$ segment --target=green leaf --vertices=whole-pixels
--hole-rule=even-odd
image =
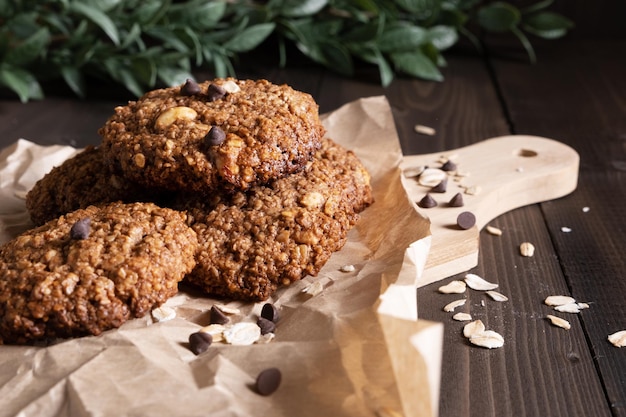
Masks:
[[[119,45],[120,41],[117,28],[111,19],[105,13],[98,9],[84,3],[76,2],[72,2],[69,9],[85,17],[101,28],[115,45]]]
[[[565,35],[574,25],[572,21],[559,14],[547,11],[534,14],[524,19],[523,24],[523,28],[534,35],[547,39],[556,39]]]
[[[530,61],[532,64],[536,63],[536,55],[531,43],[521,30],[520,31],[517,27],[513,27],[511,31],[520,41],[526,50]]]
[[[522,14],[527,14],[537,12],[545,9],[551,5],[552,5],[553,1],[554,0],[544,0],[532,5],[527,7],[522,10]]]
[[[427,80],[436,81],[443,81],[443,77],[441,73],[434,63],[421,51],[408,52],[398,52],[390,55],[391,60],[397,70],[406,74]]]
[[[293,17],[297,17],[310,16],[315,14],[322,10],[328,3],[328,0],[285,0],[280,8],[280,14],[284,16]]]
[[[63,66],[60,70],[62,76],[66,83],[72,90],[76,94],[80,97],[85,97],[85,89],[84,80],[80,72],[77,68],[68,66]]]
[[[4,58],[5,62],[18,66],[25,66],[44,54],[46,45],[47,45],[50,39],[50,34],[48,29],[44,27],[40,29],[22,42],[18,44],[8,51]]]
[[[275,23],[265,23],[251,26],[235,36],[223,45],[225,49],[235,52],[245,52],[253,49],[266,39],[273,31],[275,27]]]
[[[378,40],[378,46],[382,52],[391,52],[412,50],[418,47],[422,44],[427,41],[427,33],[425,29],[421,27],[406,24],[402,24],[385,31]]]
[[[395,0],[395,3],[403,9],[407,11],[412,13],[416,18],[422,20],[431,18],[438,13],[439,10],[440,0]]]
[[[513,28],[517,26],[521,19],[521,13],[517,8],[507,3],[497,2],[484,7],[480,8],[477,15],[478,23],[486,30],[494,32],[504,32],[512,30]]]
[[[318,49],[321,53],[324,65],[333,70],[343,75],[348,76],[353,75],[353,63],[350,54],[347,49],[338,42],[328,41],[322,41],[318,47]]]
[[[144,89],[136,77],[136,74],[132,71],[126,68],[120,68],[118,71],[118,75],[119,79],[124,86],[137,97],[141,96],[145,93]]]
[[[438,50],[444,50],[452,46],[457,43],[458,39],[458,35],[456,30],[454,27],[438,25],[428,29],[427,38]]]
[[[35,77],[29,72],[18,68],[1,65],[0,68],[0,85],[3,85],[15,92],[23,103],[27,102],[30,99],[39,99],[43,98],[43,93],[39,84]]]

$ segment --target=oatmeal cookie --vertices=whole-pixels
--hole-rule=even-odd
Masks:
[[[125,204],[116,202],[102,207],[92,206],[72,212],[26,232],[0,247],[0,344],[21,344],[43,339],[99,334],[105,330],[118,327],[130,318],[141,317],[176,293],[178,282],[194,267],[197,242],[196,233],[187,226],[185,213],[159,207],[151,203],[139,203]]]
[[[110,164],[105,161],[100,147],[89,146],[79,153],[53,169],[35,184],[26,197],[26,207],[35,225],[41,225],[63,214],[92,205],[121,201],[127,202],[148,201],[157,201],[164,197],[164,193],[141,186],[124,178],[118,170],[112,168]]]
[[[103,139],[103,146],[109,159],[117,162],[127,177],[143,185],[178,191],[205,192],[220,188],[244,190],[255,184],[264,183],[301,170],[318,148],[325,130],[319,121],[318,106],[310,95],[297,91],[286,85],[275,85],[265,80],[218,79],[198,84],[190,80],[181,86],[155,90],[123,107],[117,107],[114,114],[99,131]]]
[[[322,147],[303,171],[262,186],[256,186],[245,192],[214,194],[204,200],[195,196],[185,202],[191,227],[197,232],[200,246],[197,258],[198,264],[185,280],[210,294],[245,300],[266,300],[280,285],[287,285],[308,275],[316,275],[332,254],[345,244],[348,231],[358,220],[360,212],[372,203],[369,175],[356,156],[328,139],[323,139]]]

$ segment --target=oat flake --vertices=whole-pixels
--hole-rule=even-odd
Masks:
[[[622,330],[612,334],[608,336],[608,339],[614,346],[619,347],[625,347],[626,345],[626,330]]]
[[[472,316],[468,313],[461,312],[454,314],[452,318],[457,321],[470,321],[472,320]]]
[[[556,306],[574,303],[577,301],[575,299],[569,296],[556,295],[554,296],[548,296],[544,301],[545,304],[549,306]]]
[[[469,323],[464,326],[463,330],[463,334],[466,338],[470,338],[472,335],[484,332],[485,331],[485,327],[483,322],[479,319]]]
[[[460,299],[449,303],[445,306],[444,306],[443,310],[446,312],[452,312],[457,307],[465,305],[466,301],[466,299]]]
[[[493,300],[499,302],[503,302],[508,301],[508,297],[496,291],[490,290],[485,292],[487,293],[486,294],[490,296]]]
[[[461,294],[465,292],[467,286],[465,282],[463,281],[458,280],[454,280],[447,284],[438,288],[439,293],[450,294]]]
[[[475,274],[470,273],[465,276],[464,281],[469,287],[475,290],[479,290],[483,291],[496,289],[499,284],[491,283],[487,281],[481,277]]]
[[[472,344],[490,349],[502,347],[504,344],[504,338],[498,333],[489,329],[484,332],[472,335],[469,339]]]
[[[568,330],[571,328],[569,321],[553,315],[547,315],[546,317],[549,319],[552,324],[558,327]]]

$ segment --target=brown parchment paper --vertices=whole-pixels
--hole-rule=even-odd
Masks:
[[[183,290],[166,303],[178,313],[173,320],[156,323],[149,317],[133,320],[98,337],[63,340],[49,346],[0,346],[0,415],[5,416],[303,416],[437,416],[443,325],[417,319],[416,283],[426,261],[430,240],[428,223],[415,210],[401,184],[398,168],[402,155],[389,105],[384,97],[372,97],[349,103],[323,118],[329,137],[357,153],[372,175],[375,202],[350,233],[347,245],[333,256],[317,277],[309,277],[281,290],[270,300],[282,309],[274,341],[245,347],[214,343],[208,351],[196,357],[187,347],[188,336],[209,322],[208,310],[217,301]],[[24,195],[40,177],[78,150],[65,146],[43,147],[22,139],[0,152],[0,244],[32,226],[24,207]],[[266,367],[279,367],[283,376],[281,387],[268,398],[256,394],[252,388],[257,374]],[[228,302],[241,311],[231,321],[255,321],[263,304]],[[324,292],[312,298],[301,291],[314,280],[323,282]],[[357,270],[350,273],[340,272],[340,266],[353,263]]]

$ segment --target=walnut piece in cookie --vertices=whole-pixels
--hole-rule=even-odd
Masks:
[[[321,148],[303,171],[269,183],[265,186],[255,186],[245,192],[213,194],[207,198],[196,195],[181,198],[179,209],[188,209],[190,226],[197,232],[200,246],[197,258],[198,264],[185,280],[210,294],[245,300],[266,300],[279,286],[287,285],[308,275],[316,275],[334,252],[342,248],[346,241],[348,232],[358,221],[360,212],[373,202],[369,174],[355,155],[328,139],[323,139]]]
[[[243,190],[300,171],[319,147],[324,130],[319,119],[318,106],[309,94],[297,91],[286,85],[276,85],[264,80],[215,79],[201,83],[187,82],[181,86],[151,91],[138,100],[115,109],[115,113],[99,131],[107,158],[120,166],[126,177],[143,185],[176,191],[203,192],[224,188]]]
[[[24,233],[0,247],[0,344],[23,344],[38,340],[100,334],[106,330],[118,327],[131,318],[141,317],[162,304],[177,292],[178,282],[194,267],[197,244],[196,233],[187,226],[185,214],[149,203],[124,204],[117,202],[100,207],[92,206],[74,211]]]

